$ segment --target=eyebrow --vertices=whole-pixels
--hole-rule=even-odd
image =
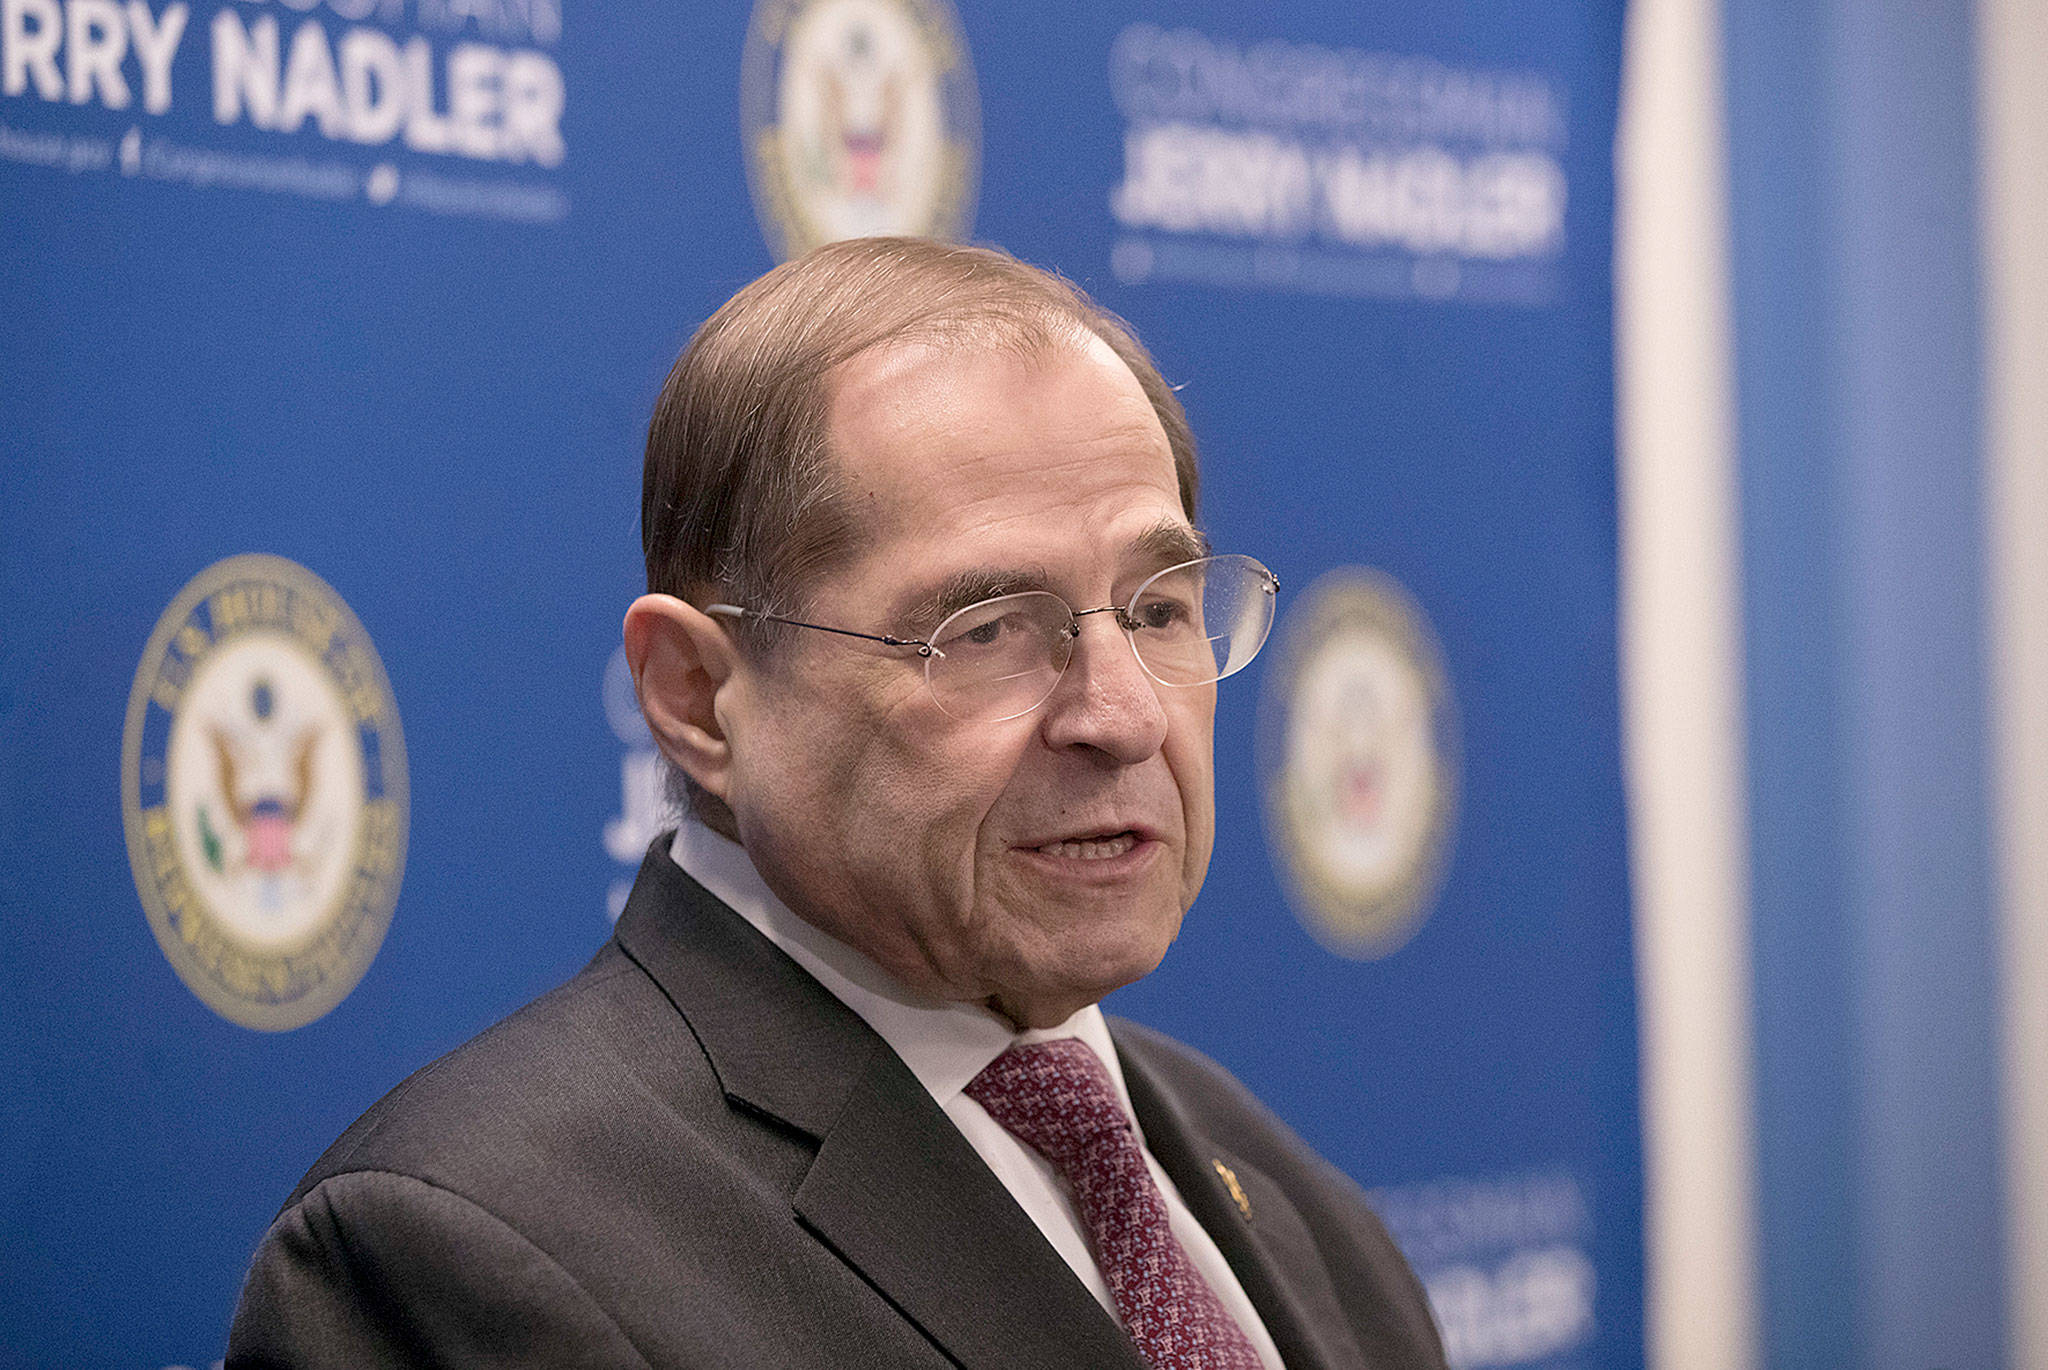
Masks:
[[[899,620],[905,631],[927,633],[955,611],[987,599],[1048,588],[1054,577],[1042,564],[1030,563],[1008,568],[988,567],[972,568],[950,576],[914,602]],[[1191,525],[1164,518],[1133,540],[1124,557],[1145,566],[1146,573],[1210,555],[1210,543],[1206,536]]]
[[[1138,537],[1131,550],[1134,557],[1161,569],[1210,555],[1212,546],[1206,535],[1191,525],[1169,519],[1163,519]]]
[[[1001,596],[1046,588],[1052,577],[1042,565],[1029,565],[1013,568],[975,568],[954,574],[915,602],[901,620],[907,630],[919,634],[927,634],[954,612],[969,605]]]

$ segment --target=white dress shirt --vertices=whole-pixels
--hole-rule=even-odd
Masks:
[[[732,908],[856,1013],[892,1047],[1069,1266],[1113,1318],[1117,1316],[1113,1296],[1094,1257],[1070,1187],[1049,1163],[996,1122],[964,1089],[982,1069],[1011,1046],[1071,1036],[1088,1045],[1103,1062],[1167,1208],[1172,1233],[1269,1370],[1285,1370],[1271,1336],[1214,1242],[1195,1218],[1143,1140],[1104,1017],[1092,1004],[1056,1027],[1019,1032],[1006,1020],[980,1005],[929,999],[909,991],[866,956],[800,918],[771,891],[741,846],[686,817],[671,846],[671,858],[702,886]]]

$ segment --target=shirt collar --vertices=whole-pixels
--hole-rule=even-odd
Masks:
[[[981,1005],[932,999],[908,989],[867,956],[798,916],[768,887],[743,847],[686,816],[671,842],[670,855],[676,864],[780,948],[858,1015],[891,1046],[941,1107],[949,1106],[980,1071],[1012,1045],[1075,1037],[1088,1045],[1103,1062],[1127,1116],[1133,1111],[1105,1018],[1096,1004],[1087,1006],[1056,1027],[1018,1032],[1008,1021]]]

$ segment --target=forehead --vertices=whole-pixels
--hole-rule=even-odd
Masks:
[[[1128,367],[1098,337],[1088,335],[1035,348],[909,343],[867,353],[839,368],[829,390],[829,431],[835,465],[869,548],[911,540],[965,539],[983,552],[1029,553],[1031,543],[1071,541],[1077,531],[1134,537],[1163,522],[1184,523],[1171,447],[1149,400]]]

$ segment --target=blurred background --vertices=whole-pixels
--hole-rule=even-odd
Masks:
[[[2025,71],[2048,46],[2048,12],[2038,5],[1755,4],[1635,5],[1625,75],[1618,261],[1627,708],[1650,1185],[1651,1360],[1665,1365],[2048,1365],[2048,587],[2048,101]]]
[[[1204,451],[1203,525],[1282,577],[1275,640],[1218,702],[1218,846],[1208,883],[1164,967],[1107,1005],[1209,1051],[1366,1189],[1423,1278],[1457,1367],[2048,1369],[2048,99],[2048,4],[1744,0],[1469,0],[1456,6],[931,0],[613,0],[0,0],[0,1366],[211,1366],[220,1356],[243,1266],[281,1199],[340,1128],[399,1079],[571,973],[601,945],[663,815],[659,769],[617,650],[619,618],[639,586],[639,448],[661,377],[695,326],[746,280],[829,237],[903,231],[997,244],[1067,275],[1134,323],[1185,401]]]

